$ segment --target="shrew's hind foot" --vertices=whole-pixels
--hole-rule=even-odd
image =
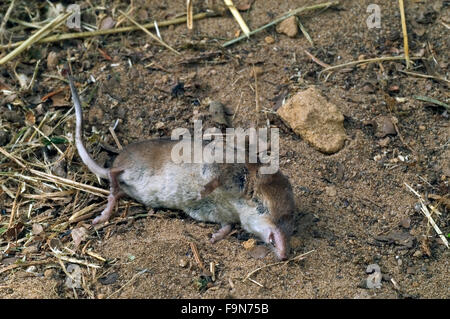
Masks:
[[[108,202],[106,208],[102,211],[101,215],[97,217],[93,220],[92,224],[96,224],[105,222],[109,219],[113,212],[115,205],[119,198],[126,194],[122,191],[121,191],[117,181],[117,176],[124,170],[119,168],[114,168],[109,171],[110,189],[110,193],[108,197]]]

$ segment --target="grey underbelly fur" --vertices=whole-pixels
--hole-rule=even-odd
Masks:
[[[217,164],[176,164],[168,163],[158,171],[144,170],[125,170],[118,178],[120,187],[125,193],[148,207],[176,209],[182,210],[196,220],[220,223],[234,223],[239,222],[238,208],[244,205],[245,200],[241,196],[244,187],[246,168],[242,165],[236,164],[232,167],[230,177],[226,179],[225,183],[203,199],[199,199],[204,186],[219,175],[220,170]]]

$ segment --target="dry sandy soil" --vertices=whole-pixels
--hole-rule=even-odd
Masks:
[[[69,51],[83,98],[88,101],[85,107],[85,136],[90,150],[99,162],[108,165],[113,155],[100,145],[116,145],[108,129],[119,119],[115,132],[122,145],[144,139],[170,135],[172,128],[192,126],[193,113],[206,111],[210,100],[220,101],[236,112],[234,126],[249,127],[255,117],[255,80],[251,72],[253,65],[259,67],[258,88],[260,106],[273,111],[283,98],[315,85],[345,116],[344,124],[348,138],[343,149],[334,155],[323,155],[295,134],[274,114],[268,113],[271,124],[280,128],[280,167],[292,183],[298,208],[295,220],[291,257],[313,250],[305,259],[264,268],[251,277],[264,287],[242,279],[252,270],[277,261],[272,253],[261,259],[252,258],[242,244],[253,236],[239,229],[228,238],[213,245],[209,243],[209,237],[219,226],[195,221],[181,212],[162,210],[148,212],[132,201],[123,202],[110,224],[95,231],[91,229],[76,249],[70,230],[89,226],[91,217],[57,231],[52,226],[68,220],[72,213],[96,203],[94,215],[98,214],[105,202],[104,198],[81,191],[56,199],[31,199],[23,195],[56,191],[43,184],[40,190],[28,186],[14,202],[5,189],[16,195],[20,180],[0,175],[4,188],[0,189],[1,228],[8,227],[13,206],[19,203],[14,221],[22,220],[21,232],[12,238],[2,234],[0,264],[0,298],[227,298],[446,298],[450,296],[449,252],[418,207],[418,198],[405,187],[406,182],[442,213],[433,217],[444,234],[450,234],[448,197],[449,191],[449,114],[443,106],[417,100],[414,96],[426,96],[449,104],[448,81],[440,79],[448,76],[450,7],[448,1],[406,1],[410,55],[424,58],[415,60],[411,72],[432,75],[435,79],[404,74],[405,61],[390,61],[351,68],[319,77],[322,67],[305,54],[304,49],[325,63],[335,65],[356,60],[402,54],[403,46],[398,1],[379,1],[382,28],[369,29],[366,24],[368,1],[346,0],[337,7],[300,16],[303,25],[313,39],[313,45],[300,33],[294,38],[277,33],[274,26],[223,50],[220,44],[236,36],[239,28],[230,14],[195,21],[195,30],[189,33],[185,24],[160,28],[162,39],[182,53],[180,57],[157,45],[141,31],[37,45],[37,49],[23,54],[0,69],[0,82],[15,91],[20,88],[13,70],[32,76],[37,58],[42,59],[33,91],[16,97],[28,102],[21,106],[3,101],[0,105],[0,127],[9,134],[0,145],[9,152],[16,133],[26,126],[24,119],[30,109],[38,126],[47,112],[66,114],[71,106],[69,93],[66,89],[59,104],[55,98],[41,104],[39,99],[65,85],[60,80],[44,76],[59,73],[46,62],[49,52],[56,52],[62,67]],[[288,10],[317,2],[304,0],[255,0],[242,14],[251,29],[267,23]],[[167,20],[182,12],[186,1],[136,1],[134,15],[139,22]],[[52,169],[53,174],[105,189],[83,165],[70,142],[57,145],[67,155],[62,170]],[[71,250],[63,250],[65,256],[102,266],[98,270],[81,265],[82,286],[68,289],[66,271],[50,252],[49,243],[52,238]],[[396,117],[399,134],[391,134],[388,140],[376,136],[373,120],[382,115]],[[381,288],[367,289],[364,284],[367,277],[366,269],[369,264],[378,264],[383,275]],[[49,166],[59,153],[42,144],[21,157],[29,161],[41,161],[48,150]],[[194,242],[204,264],[215,263],[215,282],[201,271],[194,257],[189,242]],[[71,139],[75,116],[71,113],[52,135]],[[117,9],[127,10],[128,3],[115,1],[97,12],[119,18]],[[0,154],[1,172],[20,171],[14,162]],[[27,21],[20,0],[10,16]],[[181,81],[185,91],[173,96],[172,89]],[[92,11],[81,17],[95,25],[95,15]],[[31,9],[45,13],[46,5],[31,4]],[[194,11],[199,12],[206,8],[204,1],[198,1]],[[105,262],[88,254],[89,250],[104,258]],[[57,120],[48,119],[46,126],[56,126]],[[32,230],[35,223],[41,224],[43,231]],[[86,85],[91,74],[97,83]],[[10,266],[24,259],[23,267]],[[266,36],[272,36],[274,43],[266,43]],[[92,0],[93,5],[101,5],[104,1]],[[7,4],[2,4],[0,12],[6,12]],[[6,29],[18,26],[10,21]],[[67,269],[72,262],[62,260]],[[34,51],[39,57],[29,57]]]

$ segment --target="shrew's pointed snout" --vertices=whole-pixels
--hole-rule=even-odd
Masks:
[[[288,257],[289,252],[287,240],[285,234],[278,228],[274,227],[274,228],[270,230],[269,236],[268,239],[268,243],[272,244],[274,248],[274,251],[276,255],[279,260],[286,260]]]

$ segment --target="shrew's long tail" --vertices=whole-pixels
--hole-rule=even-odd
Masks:
[[[71,75],[69,75],[68,78],[71,91],[72,95],[72,100],[74,104],[76,117],[75,141],[76,147],[81,158],[83,162],[89,169],[93,173],[102,178],[109,179],[109,170],[104,168],[97,164],[94,160],[89,154],[83,143],[82,138],[83,121],[82,114],[82,110],[80,100]]]

